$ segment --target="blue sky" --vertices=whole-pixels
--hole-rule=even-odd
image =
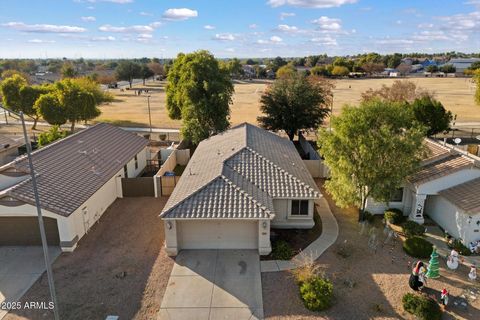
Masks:
[[[173,57],[179,52],[188,52],[205,48],[219,57],[251,57],[300,56],[316,54],[342,55],[376,51],[381,53],[404,52],[438,52],[449,51],[478,52],[480,48],[480,0],[386,0],[380,1],[364,0],[189,0],[23,0],[8,1],[2,0],[0,4],[0,58],[51,58],[56,57],[87,58]]]

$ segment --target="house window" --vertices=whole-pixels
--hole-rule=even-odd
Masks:
[[[139,169],[138,168],[138,158],[136,154],[134,158],[135,164],[135,170]]]
[[[307,216],[309,213],[309,201],[307,200],[292,200],[291,211],[291,215],[294,216]]]
[[[402,202],[403,198],[403,188],[397,188],[393,193],[390,199],[390,202]]]
[[[127,165],[124,165],[124,169],[123,167],[124,171],[124,177],[127,178],[128,178],[128,172]]]

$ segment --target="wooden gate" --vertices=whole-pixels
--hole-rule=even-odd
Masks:
[[[155,197],[154,190],[154,184],[153,177],[138,177],[136,178],[122,178],[122,189],[123,197]]]

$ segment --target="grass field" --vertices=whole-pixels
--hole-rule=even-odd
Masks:
[[[457,122],[480,121],[480,108],[474,104],[474,88],[469,79],[461,78],[413,78],[412,80],[419,86],[434,92],[437,99],[441,101],[445,107],[457,115]],[[147,92],[139,96],[129,90],[121,91],[117,89],[111,91],[115,96],[116,101],[101,107],[102,114],[97,121],[106,121],[127,126],[148,126]],[[231,121],[233,125],[246,121],[256,124],[256,117],[260,114],[259,105],[259,99],[268,83],[264,82],[235,83],[235,93],[231,110]],[[344,104],[355,104],[360,101],[361,93],[370,88],[380,88],[383,84],[391,85],[395,79],[367,79],[355,80],[335,80],[334,101],[334,114],[339,114]],[[169,128],[179,128],[182,122],[169,119],[166,108],[165,95],[165,83],[157,82],[137,87],[149,90],[152,119],[152,125],[156,127]]]

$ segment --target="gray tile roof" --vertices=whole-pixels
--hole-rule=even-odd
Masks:
[[[458,207],[463,210],[470,213],[480,213],[480,178],[477,178],[450,188],[440,191],[439,194]]]
[[[443,146],[438,142],[428,139],[429,138],[425,139],[425,144],[427,148],[427,152],[423,160],[423,162],[430,162],[438,160],[443,158],[451,154],[449,147]]]
[[[473,168],[475,165],[473,160],[467,157],[460,154],[450,155],[441,159],[427,164],[423,166],[415,173],[407,178],[407,180],[415,185],[418,185],[443,177],[459,171],[465,169]]]
[[[127,163],[148,144],[147,140],[134,134],[108,124],[101,123],[88,128],[36,151],[32,155],[38,184],[41,206],[45,209],[64,216],[68,216],[78,208],[119,171]],[[6,194],[14,198],[35,205],[31,179],[27,179],[8,190]],[[28,163],[26,157],[20,157],[9,165],[18,170],[28,172]]]
[[[197,148],[161,214],[161,218],[235,218],[244,219],[249,218],[256,219],[270,217],[274,215],[272,199],[285,197],[311,199],[319,197],[320,193],[314,181],[297,152],[295,146],[290,141],[279,136],[250,124],[245,123],[201,142]],[[247,205],[248,200],[254,204]]]

